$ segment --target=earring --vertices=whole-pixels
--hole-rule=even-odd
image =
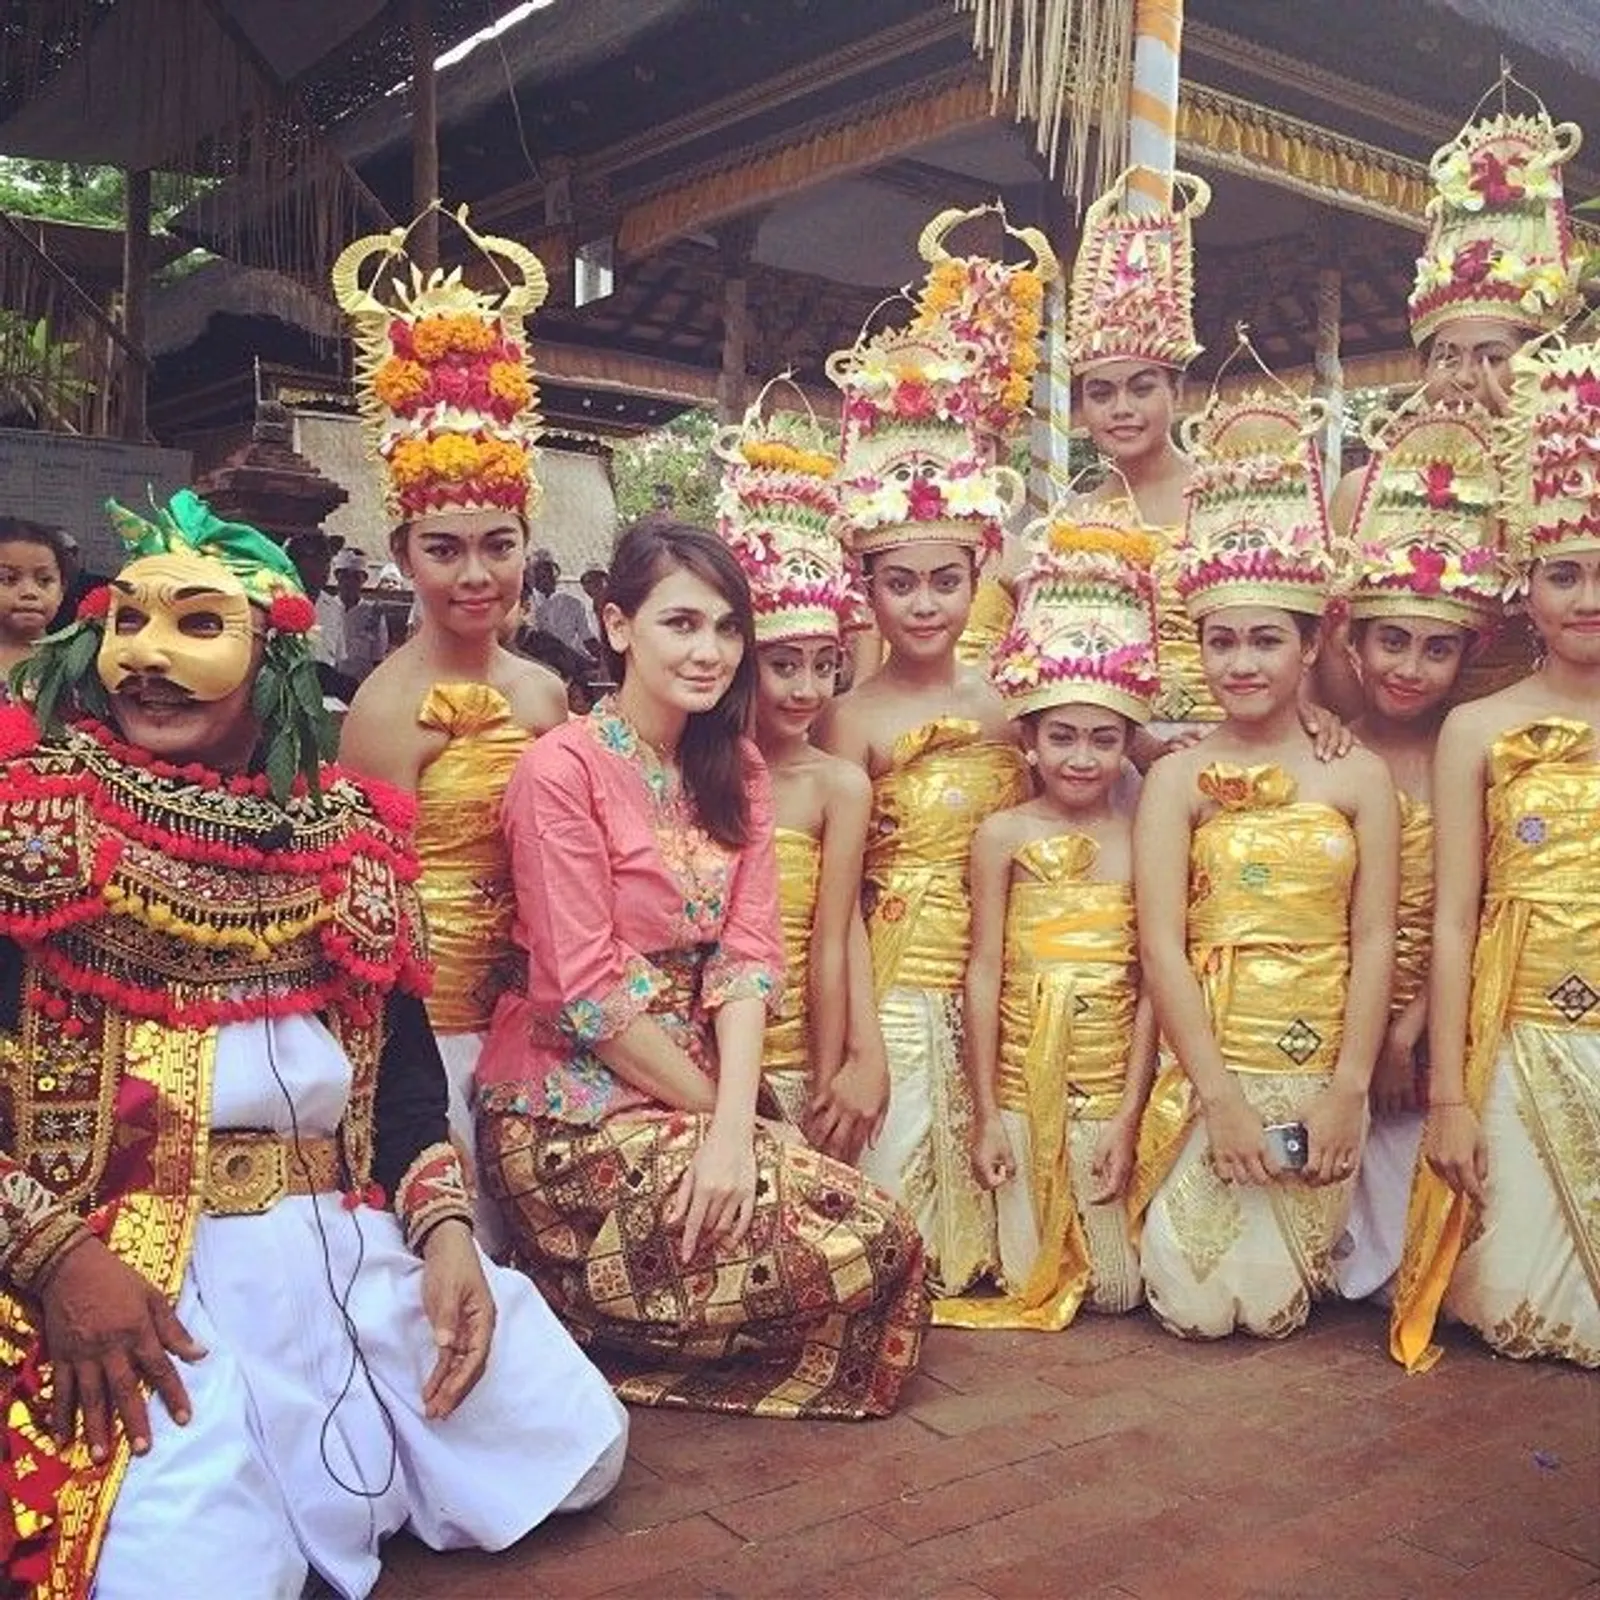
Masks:
[[[1032,750],[1025,751],[1025,761],[1028,766],[1032,768],[1037,768],[1039,759],[1036,751]]]

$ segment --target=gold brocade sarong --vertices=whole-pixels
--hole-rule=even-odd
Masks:
[[[1140,1269],[1124,1201],[1090,1206],[1082,1197],[1094,1186],[1091,1165],[1102,1126],[1120,1107],[1137,996],[1136,940],[1131,885],[1089,880],[1098,846],[1084,834],[1070,833],[1027,843],[1016,852],[1007,909],[997,1098],[1020,1165],[1018,1175],[996,1191],[1001,1269],[1007,1296],[943,1301],[934,1308],[940,1325],[1058,1330],[1068,1325],[1085,1299],[1098,1311],[1130,1311],[1141,1299]]]
[[[531,1255],[525,1264],[554,1311],[629,1403],[781,1418],[850,1419],[888,1415],[916,1363],[927,1318],[922,1243],[907,1214],[851,1168],[757,1126],[755,1213],[740,1247],[702,1246],[688,1267],[679,1261],[680,1231],[663,1220],[711,1121],[702,1115],[625,1111],[594,1127],[497,1111],[492,1092],[480,1139],[491,1187]]]
[[[418,886],[428,921],[430,953],[437,969],[427,1008],[436,1033],[484,1033],[499,994],[515,971],[511,940],[515,909],[506,846],[500,824],[500,807],[511,772],[531,737],[514,719],[508,701],[498,690],[482,683],[443,683],[431,688],[417,715],[420,726],[446,733],[450,741],[421,772],[417,793],[416,845],[421,868]]]
[[[1015,601],[1002,582],[996,577],[982,577],[977,585],[967,623],[956,645],[957,658],[966,664],[986,668],[995,645],[1010,629],[1015,613]]]
[[[1600,774],[1593,728],[1553,716],[1501,734],[1490,750],[1484,904],[1474,956],[1464,1089],[1488,1143],[1489,1193],[1481,1210],[1449,1188],[1423,1163],[1415,1175],[1391,1333],[1391,1353],[1411,1370],[1425,1370],[1438,1356],[1431,1337],[1440,1308],[1470,1324],[1501,1353],[1512,1356],[1552,1355],[1600,1366],[1600,826]]]
[[[1294,781],[1277,766],[1243,769],[1219,764],[1203,770],[1199,787],[1220,809],[1193,831],[1188,924],[1189,955],[1221,1054],[1252,1107],[1269,1123],[1298,1121],[1337,1065],[1349,967],[1348,908],[1357,862],[1354,834],[1343,814],[1325,804],[1296,801]],[[1332,1286],[1332,1250],[1342,1231],[1354,1180],[1315,1189],[1291,1178],[1257,1189],[1224,1184],[1211,1168],[1206,1132],[1181,1066],[1170,1061],[1158,1076],[1142,1131],[1130,1205],[1144,1219],[1143,1246],[1147,1298],[1163,1324],[1183,1336],[1218,1337],[1236,1329],[1278,1338],[1304,1323],[1312,1299]]]
[[[1430,807],[1399,791],[1401,823],[1400,844],[1400,868],[1397,931],[1391,997],[1391,1015],[1398,1015],[1422,990],[1426,981],[1431,948],[1434,901],[1433,847],[1433,819]]]
[[[909,731],[895,741],[890,770],[876,780],[864,869],[864,900],[878,1006],[891,1077],[890,1105],[877,1145],[862,1154],[862,1170],[905,1204],[916,1217],[928,1250],[936,1292],[957,1294],[997,1264],[993,1200],[972,1176],[969,1149],[973,1105],[962,1062],[961,995],[970,938],[970,905],[966,881],[973,831],[987,815],[1021,802],[1029,791],[1028,771],[1018,748],[983,739],[978,723],[946,717]]]
[[[785,946],[786,982],[781,1011],[768,1024],[764,1040],[763,1073],[789,1120],[800,1126],[806,1118],[812,1091],[812,1070],[807,1022],[809,954],[820,877],[821,841],[799,830],[779,827],[774,831],[779,873],[780,912]]]

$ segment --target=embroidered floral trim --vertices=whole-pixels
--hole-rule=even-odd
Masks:
[[[598,998],[578,998],[562,1007],[556,1025],[564,1035],[575,1043],[586,1046],[616,1036],[649,1007],[651,1000],[668,988],[667,980],[650,962],[641,957],[633,957],[628,961],[618,982]]]
[[[462,1220],[471,1228],[473,1217],[471,1192],[459,1153],[448,1141],[427,1146],[414,1160],[402,1178],[396,1192],[395,1207],[408,1247],[418,1253],[433,1229],[445,1220]]]
[[[702,978],[701,1004],[708,1011],[738,1000],[754,998],[764,1001],[769,1014],[776,1014],[783,998],[784,983],[782,974],[756,961],[733,959],[718,947],[707,961]]]

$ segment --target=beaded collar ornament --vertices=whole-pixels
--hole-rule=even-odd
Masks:
[[[1428,617],[1482,631],[1494,622],[1504,581],[1496,512],[1498,480],[1492,419],[1481,410],[1425,406],[1415,410],[1372,414],[1362,429],[1372,452],[1363,476],[1344,559],[1352,620],[1389,616]]]
[[[1583,131],[1574,123],[1554,124],[1543,104],[1532,95],[1536,109],[1526,114],[1500,113],[1468,124],[1433,155],[1429,169],[1435,190],[1427,205],[1427,240],[1408,302],[1413,338],[1420,346],[1447,322],[1459,318],[1503,319],[1537,332],[1558,328],[1573,308],[1575,265],[1561,169],[1580,149]],[[1514,82],[1506,75],[1489,93]]]
[[[844,631],[865,623],[865,600],[853,564],[839,537],[838,457],[811,411],[761,413],[774,383],[789,381],[786,376],[768,385],[746,412],[742,423],[719,431],[713,448],[724,466],[717,505],[718,530],[741,564],[752,591],[755,637],[758,644],[813,637],[840,638]]]
[[[1334,569],[1316,437],[1327,412],[1321,400],[1304,401],[1280,385],[1276,390],[1255,389],[1230,402],[1215,393],[1204,412],[1185,420],[1182,445],[1195,459],[1195,471],[1187,487],[1185,528],[1173,551],[1177,590],[1192,621],[1228,606],[1255,604],[1319,617],[1325,608]]]
[[[1513,358],[1510,409],[1504,426],[1500,464],[1507,555],[1518,575],[1513,587],[1523,587],[1532,562],[1600,550],[1600,342],[1574,343],[1553,339],[1526,346]]]
[[[993,651],[990,678],[1013,716],[1079,702],[1102,706],[1142,724],[1148,721],[1159,686],[1156,649],[1155,587],[1152,566],[1160,545],[1147,534],[1064,515],[1037,520],[1023,533],[1034,552],[1020,578],[1015,620]]]
[[[352,318],[361,413],[386,474],[386,503],[393,516],[406,520],[432,512],[500,509],[526,515],[537,504],[539,488],[533,477],[532,447],[540,432],[532,367],[521,324],[547,297],[547,276],[537,256],[516,241],[479,234],[467,225],[464,207],[452,215],[500,284],[496,293],[469,287],[460,267],[423,273],[413,263],[403,276],[408,228],[363,238],[346,247],[335,263],[331,279],[338,303]],[[380,260],[375,276],[364,284],[361,275],[375,256]]]
[[[1127,360],[1184,370],[1201,351],[1193,326],[1193,221],[1208,210],[1212,191],[1200,177],[1181,172],[1173,173],[1174,192],[1183,203],[1165,211],[1135,212],[1125,206],[1128,184],[1136,169],[1128,169],[1088,208],[1071,278],[1067,330],[1067,359],[1075,375],[1103,363]]]
[[[1003,446],[1016,432],[1026,414],[1039,361],[1045,289],[1061,277],[1059,263],[1045,235],[1037,229],[1012,227],[1000,206],[992,205],[968,210],[952,209],[939,213],[923,231],[917,248],[930,270],[913,296],[915,310],[910,326],[914,333],[942,326],[976,353],[976,370],[972,379],[971,420],[976,430]],[[1018,241],[1032,254],[1030,263],[1010,263],[980,255],[954,256],[943,242],[957,227],[988,216],[996,216],[1008,238]]]

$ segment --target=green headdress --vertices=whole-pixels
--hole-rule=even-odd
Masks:
[[[276,543],[251,526],[219,520],[191,489],[176,493],[165,507],[152,504],[153,520],[109,500],[105,506],[131,562],[162,554],[191,554],[213,559],[227,568],[266,616],[266,644],[252,692],[252,709],[261,724],[263,765],[274,795],[280,802],[288,798],[298,773],[314,798],[320,796],[320,765],[332,756],[335,740],[307,636],[316,621],[315,608],[305,594],[294,565]],[[47,731],[59,724],[59,709],[68,702],[94,717],[108,718],[111,708],[96,668],[107,608],[107,592],[99,588],[83,598],[73,624],[46,637],[12,675],[14,690],[33,707],[38,724]]]

